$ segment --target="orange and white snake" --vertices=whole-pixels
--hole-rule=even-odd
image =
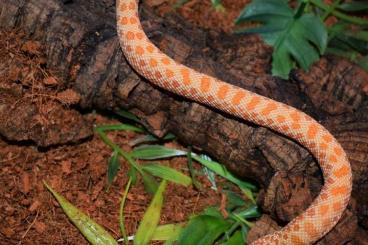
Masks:
[[[253,245],[260,244],[310,244],[318,240],[334,227],[340,218],[348,203],[352,188],[352,177],[351,168],[346,154],[341,146],[333,136],[321,125],[309,116],[297,109],[219,80],[213,77],[201,73],[176,62],[158,49],[146,36],[141,26],[138,14],[138,0],[117,0],[117,30],[123,52],[128,61],[135,70],[154,84],[162,88],[203,104],[216,108],[240,118],[272,129],[294,139],[306,147],[317,159],[323,172],[325,184],[318,196],[307,210],[293,220],[282,229],[272,234],[263,237],[252,243]]]

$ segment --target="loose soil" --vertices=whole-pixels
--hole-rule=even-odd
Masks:
[[[93,112],[79,113],[77,105],[79,98],[73,91],[64,86],[54,71],[47,70],[47,60],[43,57],[41,44],[28,39],[19,31],[0,32],[0,104],[11,104],[10,110],[17,112],[15,117],[0,118],[0,122],[10,125],[7,131],[0,134],[9,136],[0,139],[0,244],[89,244],[68,220],[55,200],[43,186],[43,181],[47,182],[56,190],[102,225],[116,237],[120,237],[118,223],[118,210],[120,198],[126,184],[128,164],[121,160],[122,168],[110,189],[106,193],[106,176],[107,164],[111,151],[92,130],[91,125],[113,124],[119,122],[110,115],[103,115]],[[167,188],[161,223],[181,222],[210,205],[219,205],[222,199],[220,194],[212,190],[207,180],[202,176],[203,189],[200,191],[171,184]],[[189,1],[177,10],[181,14],[191,22],[203,27],[230,31],[233,27],[232,22],[247,1],[243,0],[235,1],[223,1],[226,13],[217,12],[211,8],[210,1],[195,1]],[[126,225],[129,235],[134,233],[151,198],[144,190],[143,186],[140,182],[129,193],[125,211]],[[124,132],[115,132],[108,135],[125,150],[130,151],[129,142],[138,136],[134,133]],[[176,158],[162,163],[182,170],[186,168],[186,158]],[[161,2],[158,6],[159,12],[172,11],[173,0]],[[49,131],[47,139],[38,139],[41,130]],[[32,120],[26,120],[32,110]],[[28,126],[21,130],[19,125]],[[80,126],[75,122],[84,122]],[[183,147],[172,143],[176,147]],[[71,125],[63,128],[62,125]]]

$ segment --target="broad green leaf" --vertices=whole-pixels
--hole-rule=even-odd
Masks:
[[[188,186],[192,184],[191,178],[176,170],[172,168],[158,164],[152,163],[150,164],[146,164],[142,165],[142,169],[147,172],[155,176],[172,182],[186,186]]]
[[[240,180],[227,170],[224,166],[217,162],[210,160],[208,160],[204,158],[193,153],[192,152],[192,157],[197,161],[217,174],[242,188],[246,188],[252,190],[257,190],[256,186],[248,182]]]
[[[243,239],[241,231],[237,231],[225,242],[220,244],[223,245],[235,245],[244,244],[247,242]]]
[[[113,151],[111,156],[108,162],[107,178],[108,182],[108,188],[110,187],[120,168],[119,154],[117,151]]]
[[[160,219],[160,216],[164,198],[163,196],[167,183],[165,180],[163,180],[157,190],[146,212],[145,213],[136,233],[134,240],[134,245],[144,245],[149,244],[152,239]]]
[[[168,224],[164,225],[161,225],[157,227],[152,237],[152,240],[161,241],[172,240],[176,241],[180,234],[180,233],[183,229],[183,224]]]
[[[215,217],[219,219],[224,219],[224,218],[220,212],[218,208],[214,207],[209,207],[207,208],[200,214],[203,215]]]
[[[96,245],[118,245],[117,241],[101,226],[95,222],[80,210],[73,205],[68,201],[61,195],[55,191],[49,186],[44,182],[44,184],[49,191],[51,192],[58,202],[69,219],[79,230],[91,244]]]
[[[287,1],[279,0],[254,0],[241,13],[236,22],[239,23],[246,21],[254,21],[261,22],[262,26],[241,31],[244,33],[259,33],[266,43],[273,46],[272,74],[282,78],[287,79],[291,69],[295,67],[295,60],[305,71],[309,68],[311,64],[318,60],[320,55],[324,53],[327,43],[327,32],[320,18],[310,13],[296,16],[293,10],[288,6]]]
[[[149,174],[145,172],[144,172],[140,175],[142,175],[142,178],[145,190],[149,193],[151,194],[155,194],[157,191],[159,185],[158,184],[154,177]]]
[[[212,216],[204,215],[198,215],[190,220],[188,224],[181,233],[178,240],[177,245],[187,245],[191,244],[202,245],[212,245],[231,225],[229,222],[225,221],[222,217],[220,218]]]
[[[146,146],[141,146],[134,149],[131,153],[132,157],[137,158],[135,159],[151,160],[167,158],[178,156],[185,156],[186,152],[181,150],[169,148],[159,145],[144,145]]]

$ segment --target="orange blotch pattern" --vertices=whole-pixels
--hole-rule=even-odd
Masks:
[[[349,167],[345,165],[340,168],[334,171],[333,173],[335,177],[340,178],[347,175],[350,171]]]
[[[153,53],[154,51],[154,46],[152,45],[147,46],[146,48],[149,53]]]
[[[134,24],[133,25],[138,23],[138,21],[136,17],[131,17],[130,20],[130,24]]]
[[[251,100],[246,106],[248,110],[254,110],[257,105],[261,102],[261,98],[257,96],[258,97],[253,97]]]
[[[200,90],[205,93],[209,91],[210,87],[210,78],[209,78],[205,76],[203,76],[200,81]]]
[[[128,31],[126,34],[126,38],[129,40],[134,40],[135,36],[135,35],[132,31]]]
[[[182,75],[184,84],[187,85],[191,84],[190,73],[189,69],[187,68],[182,68],[180,71]]]
[[[239,105],[242,99],[245,98],[246,94],[244,91],[240,90],[239,91],[238,90],[232,100],[232,104],[235,105]]]
[[[336,187],[331,190],[331,194],[335,196],[340,195],[345,195],[343,194],[347,193],[348,190],[347,189],[345,186],[340,186],[342,187]]]
[[[135,2],[131,2],[129,5],[129,9],[132,10],[134,10],[136,7],[136,3]]]
[[[126,17],[121,17],[120,20],[120,24],[125,25],[129,24],[128,23],[128,18]]]
[[[143,55],[144,54],[144,50],[141,46],[137,46],[136,49],[137,50],[135,50],[138,55]]]
[[[318,125],[315,123],[311,123],[309,126],[307,133],[307,137],[310,139],[311,139],[315,138],[318,132]]]
[[[144,34],[141,32],[137,32],[136,35],[137,39],[142,40],[144,38]]]
[[[225,85],[221,85],[217,92],[217,95],[219,99],[224,99],[226,96],[230,88],[229,85],[223,84]]]
[[[265,116],[269,115],[271,112],[277,109],[277,104],[273,102],[269,102],[265,108],[261,111],[261,114]]]
[[[156,67],[158,64],[157,60],[153,58],[152,57],[149,61],[149,65],[152,67]]]
[[[165,65],[169,65],[170,63],[170,59],[166,57],[165,57],[161,59],[161,62]]]
[[[166,74],[168,78],[172,78],[174,76],[174,72],[170,69],[166,69]]]

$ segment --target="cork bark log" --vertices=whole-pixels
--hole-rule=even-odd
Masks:
[[[26,32],[29,37],[42,42],[45,47],[48,67],[58,71],[58,76],[62,78],[66,87],[73,89],[80,95],[79,109],[92,108],[112,111],[127,109],[139,116],[149,129],[159,137],[169,132],[176,134],[181,142],[195,147],[197,151],[203,151],[226,165],[241,177],[251,179],[259,183],[261,190],[258,200],[266,214],[251,231],[250,240],[269,230],[285,224],[307,207],[318,193],[324,181],[317,162],[307,150],[292,140],[270,130],[239,119],[157,88],[135,73],[126,61],[120,49],[115,28],[115,4],[113,0],[96,1],[48,0],[0,0],[0,28],[5,29],[18,29]],[[336,57],[324,57],[307,72],[296,70],[291,73],[289,80],[276,79],[270,75],[270,65],[271,49],[263,44],[257,36],[240,36],[208,31],[190,25],[173,13],[159,18],[152,7],[143,4],[140,13],[143,26],[150,39],[162,50],[177,61],[228,82],[296,107],[317,119],[335,135],[349,155],[354,173],[354,194],[348,209],[339,224],[317,244],[367,244],[364,238],[368,233],[368,183],[367,179],[368,139],[368,74],[355,65]],[[30,128],[28,140],[42,146],[72,142],[89,135],[87,128],[83,134],[56,142],[40,139],[41,132],[37,132],[38,137],[33,137]],[[24,139],[8,132],[7,124],[0,123],[0,132],[2,136],[16,142]],[[67,130],[79,130],[72,126]]]

